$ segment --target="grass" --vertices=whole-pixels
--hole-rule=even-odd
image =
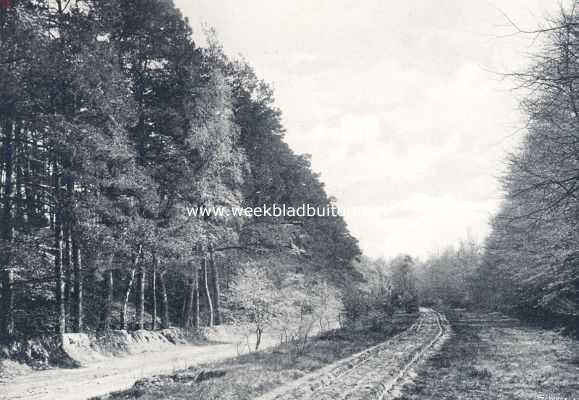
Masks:
[[[413,382],[402,389],[401,400],[460,399],[490,400],[495,399],[537,399],[541,398],[562,399],[579,399],[579,343],[554,332],[524,326],[513,320],[509,320],[497,314],[479,314],[463,312],[448,316],[453,326],[453,334],[439,352],[418,370]]]
[[[230,399],[249,400],[322,367],[361,351],[369,347],[380,343],[409,327],[415,318],[397,318],[396,322],[387,332],[338,330],[312,339],[304,353],[299,355],[286,345],[281,345],[267,351],[246,354],[229,360],[193,367],[176,373],[171,376],[162,376],[145,380],[144,384],[138,383],[130,390],[111,394],[108,399],[116,400],[139,399],[143,400],[164,399],[172,400],[189,399],[201,399],[205,400]],[[199,371],[206,371],[210,374],[200,378]]]

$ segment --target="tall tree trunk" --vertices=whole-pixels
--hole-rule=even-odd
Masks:
[[[144,318],[145,296],[146,270],[143,266],[138,273],[137,287],[136,308],[136,325],[138,330],[144,330]]]
[[[68,215],[65,215],[65,200],[61,188],[62,184],[66,184],[64,177],[63,160],[56,156],[53,161],[54,188],[55,208],[55,222],[54,235],[56,254],[55,261],[56,295],[58,318],[58,332],[62,334],[66,333],[66,325],[65,282],[63,258],[63,234]],[[59,75],[54,83],[58,89],[58,93],[54,99],[54,104],[59,112],[63,115],[67,115],[66,99],[66,95],[64,79],[65,75]],[[65,47],[66,45],[64,35],[59,35],[60,43],[60,51],[52,54],[59,61],[65,63]],[[63,10],[61,6],[61,0],[57,0],[59,17],[63,15]],[[60,24],[64,21],[58,17],[56,25],[56,29],[61,33]],[[56,139],[54,144],[58,145],[58,139]],[[55,154],[58,154],[55,148]]]
[[[51,203],[50,195],[46,192],[43,197],[45,205],[45,209],[44,212],[48,215],[50,230],[54,232],[56,221],[56,214],[54,210],[54,206]],[[47,177],[50,176],[50,184],[53,185],[55,184],[52,170],[54,164],[52,160],[49,156],[46,162],[45,167],[45,174]]]
[[[183,308],[182,311],[182,324],[183,328],[188,329],[192,327],[192,315],[194,302],[195,284],[195,279],[189,279],[188,290],[185,295]]]
[[[214,319],[213,304],[209,287],[208,281],[207,262],[207,258],[203,256],[202,261],[202,273],[204,288],[204,294],[207,302],[208,320],[208,327],[212,327],[214,323]]]
[[[25,214],[24,199],[23,194],[25,185],[23,179],[23,169],[22,165],[25,158],[25,151],[23,150],[22,129],[22,123],[17,121],[14,131],[14,143],[13,154],[14,158],[13,162],[15,169],[15,197],[14,201],[16,206],[14,212],[15,226],[21,227],[25,225],[25,220],[24,216]]]
[[[156,283],[157,277],[157,259],[155,254],[153,254],[153,259],[152,272],[151,281],[152,303],[151,324],[151,328],[153,331],[157,329],[157,281]]]
[[[57,332],[61,334],[66,333],[66,319],[65,296],[65,284],[63,264],[63,242],[62,238],[63,234],[63,226],[62,203],[60,197],[60,177],[56,174],[55,183],[55,187],[57,203],[55,212],[56,214],[56,220],[54,232],[54,238],[55,258],[54,262],[55,274],[55,282],[56,284],[55,291],[57,307]]]
[[[62,180],[65,187],[63,206],[63,222],[62,222],[64,237],[64,257],[63,257],[66,280],[65,305],[67,319],[67,326],[69,330],[72,328],[71,318],[72,320],[73,296],[74,284],[73,245],[73,233],[75,221],[74,210],[75,206],[74,179],[70,171],[72,167],[72,160],[67,157],[62,168],[66,171],[63,175]]]
[[[140,244],[136,255],[134,256],[127,284],[123,298],[123,300],[120,318],[121,330],[127,330],[127,314],[129,299],[135,276],[137,267],[140,257],[142,251],[142,247]]]
[[[12,197],[12,177],[13,173],[12,152],[12,123],[6,121],[2,127],[4,132],[3,149],[4,150],[2,155],[4,170],[3,194],[2,205],[3,210],[2,217],[1,237],[7,246],[12,242],[13,236]],[[0,256],[2,280],[2,303],[0,309],[2,314],[1,323],[1,335],[7,338],[14,335],[13,301],[14,297],[12,285],[13,273],[10,269],[10,256],[8,251],[2,252],[4,253]]]
[[[183,328],[199,327],[199,277],[197,269],[194,266],[193,277],[189,281],[189,289],[185,298],[185,302],[183,310]]]
[[[136,271],[136,269],[132,268],[129,273],[128,279],[123,298],[123,300],[120,318],[120,330],[127,330],[127,313],[129,300],[132,287]]]
[[[74,313],[74,332],[81,333],[83,328],[83,285],[82,262],[80,245],[76,236],[72,243],[73,251],[74,283]]]
[[[72,303],[73,281],[72,254],[72,240],[71,225],[67,218],[63,224],[63,243],[64,247],[63,256],[63,266],[65,281],[64,301],[65,305],[66,325],[68,330],[72,329],[71,312],[72,308],[71,303]]]
[[[32,176],[36,177],[39,175],[38,171],[34,172],[32,170],[32,163],[31,159],[37,159],[37,145],[36,140],[33,135],[30,135],[31,144],[25,167],[23,171],[23,177],[25,184],[26,211],[25,216],[26,222],[36,226],[37,222],[37,215],[39,214],[36,209],[36,204],[35,197],[37,194],[35,190],[33,190],[33,183]]]
[[[199,288],[200,284],[199,274],[197,268],[195,268],[194,277],[194,284],[192,293],[193,299],[193,327],[198,328],[200,327],[200,300],[199,296],[200,292]]]
[[[183,300],[183,304],[181,308],[180,321],[181,326],[182,328],[186,328],[189,322],[187,319],[187,311],[190,299],[191,293],[191,281],[189,280],[188,284],[185,288],[185,290]]]
[[[213,245],[209,245],[209,262],[211,278],[211,286],[213,298],[214,312],[214,321],[215,325],[220,325],[221,323],[220,306],[219,301],[220,297],[219,274],[217,266],[215,260],[214,249]]]
[[[225,265],[225,275],[225,286],[228,291],[230,289],[231,277],[231,266],[229,262],[228,261]]]
[[[183,326],[188,329],[193,327],[197,328],[199,325],[199,277],[197,269],[194,265],[193,268],[193,275],[189,281],[189,289],[185,298],[185,303],[183,313]]]
[[[112,307],[114,299],[114,283],[113,270],[109,269],[105,274],[104,285],[104,296],[105,302],[103,310],[102,327],[104,331],[109,331],[111,328],[112,311]]]
[[[0,127],[3,133],[2,152],[2,165],[4,174],[0,177],[2,180],[0,189],[3,189],[2,194],[2,211],[3,223],[1,227],[2,239],[11,241],[12,237],[13,222],[12,213],[13,199],[12,201],[13,183],[13,127],[12,122],[4,121]]]
[[[159,273],[159,280],[161,291],[162,308],[161,321],[161,325],[163,329],[169,328],[169,310],[168,299],[165,281],[164,277],[164,273]]]
[[[2,327],[1,336],[7,339],[14,336],[14,320],[13,316],[14,312],[14,303],[13,280],[14,271],[7,269],[2,271],[1,270],[2,294]]]

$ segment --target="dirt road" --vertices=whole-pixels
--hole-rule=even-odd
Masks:
[[[171,372],[191,366],[237,356],[239,351],[236,343],[226,343],[197,346],[177,346],[169,351],[144,353],[120,358],[112,358],[77,369],[56,369],[38,372],[15,378],[10,383],[0,383],[0,399],[5,400],[23,399],[28,400],[82,400],[129,388],[138,380],[144,377]],[[276,344],[276,340],[272,337],[264,337],[261,347],[266,348]]]
[[[259,400],[319,400],[356,399],[365,400],[394,398],[393,394],[404,381],[410,371],[425,361],[429,354],[437,350],[446,341],[449,327],[444,316],[430,309],[423,308],[417,321],[412,327],[387,341],[348,358],[331,365],[260,397]]]
[[[421,309],[421,314],[415,323],[407,330],[385,342],[306,376],[263,396],[260,400],[350,399],[360,399],[389,398],[388,394],[402,382],[411,370],[419,364],[444,341],[448,327],[444,317],[431,309]],[[235,342],[200,346],[178,346],[169,351],[145,353],[121,358],[113,358],[78,369],[58,369],[40,372],[16,378],[11,382],[0,385],[0,399],[11,400],[21,399],[32,400],[82,400],[129,388],[138,380],[144,377],[168,373],[195,365],[238,356],[238,347]],[[278,341],[273,337],[264,337],[261,348],[274,346]]]

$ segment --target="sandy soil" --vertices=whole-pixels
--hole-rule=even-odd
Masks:
[[[229,343],[201,345],[192,346],[180,345],[169,351],[151,352],[119,358],[111,358],[77,369],[56,369],[38,372],[15,378],[9,382],[0,383],[0,399],[5,400],[23,399],[30,400],[82,400],[107,394],[111,392],[130,388],[135,382],[143,377],[173,372],[191,366],[237,356],[239,352],[239,347],[235,342]],[[261,348],[271,347],[278,343],[275,337],[263,337]]]

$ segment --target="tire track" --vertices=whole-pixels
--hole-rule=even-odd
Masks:
[[[421,313],[418,319],[410,328],[387,341],[308,375],[262,396],[257,400],[332,400],[336,399],[345,400],[376,400],[380,399],[389,400],[397,387],[403,384],[410,371],[426,357],[428,353],[437,349],[445,339],[448,331],[448,323],[443,315],[431,309],[421,309]]]
[[[436,321],[439,331],[435,338],[431,342],[412,358],[412,361],[407,364],[399,373],[395,379],[390,384],[385,386],[381,394],[378,398],[381,400],[387,400],[397,398],[397,394],[404,385],[409,374],[416,366],[428,358],[431,354],[439,350],[439,349],[448,337],[450,326],[444,315],[438,312],[434,311],[436,314]]]

